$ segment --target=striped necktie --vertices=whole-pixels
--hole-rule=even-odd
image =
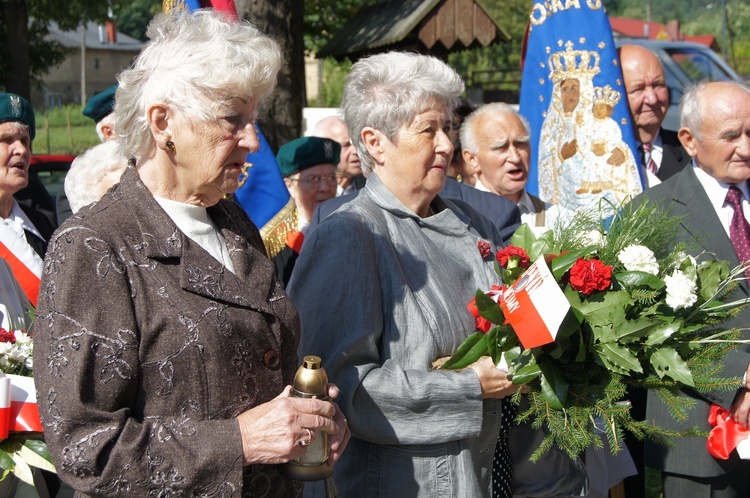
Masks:
[[[653,147],[651,143],[643,143],[641,147],[643,152],[643,163],[648,169],[652,173],[656,176],[657,170],[656,165],[654,160],[652,154]]]
[[[744,215],[742,207],[742,193],[740,189],[735,186],[731,186],[728,190],[726,197],[726,203],[732,207],[733,213],[729,229],[730,239],[741,264],[750,260],[750,225]],[[746,268],[746,276],[750,277],[750,268]]]

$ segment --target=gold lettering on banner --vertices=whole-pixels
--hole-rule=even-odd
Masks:
[[[602,1],[600,0],[586,0],[586,3],[589,8],[593,10],[597,10],[602,8]]]
[[[534,25],[541,25],[546,20],[547,14],[545,7],[541,4],[535,4],[532,9],[532,13],[530,15],[530,22]]]
[[[576,9],[580,9],[580,0],[546,0],[544,3],[534,4],[530,16],[530,20],[531,24],[537,26],[543,24],[547,19],[549,17],[556,13],[574,8]],[[601,7],[601,0],[586,0],[587,5],[593,9],[597,9]]]

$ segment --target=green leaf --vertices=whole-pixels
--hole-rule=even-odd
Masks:
[[[532,229],[528,224],[524,223],[525,224],[520,225],[513,234],[510,240],[510,245],[516,246],[524,249],[528,253],[530,250],[533,243],[537,238],[534,234]]]
[[[478,360],[482,356],[486,354],[488,349],[487,344],[487,338],[485,334],[480,332],[475,332],[464,341],[453,356],[443,365],[443,369],[459,369],[464,368]]]
[[[700,284],[699,295],[706,301],[712,300],[716,295],[722,282],[726,279],[729,273],[728,265],[728,261],[721,261],[711,260],[700,265],[698,269],[698,275]]]
[[[593,350],[598,353],[597,358],[608,369],[624,375],[630,375],[634,372],[641,373],[643,372],[641,365],[637,357],[633,355],[629,349],[612,342],[596,344]]]
[[[645,344],[648,346],[654,346],[662,343],[673,335],[681,331],[682,324],[682,320],[676,320],[673,322],[665,323],[649,331]]]
[[[610,324],[617,325],[625,320],[624,310],[628,306],[632,304],[632,299],[627,291],[610,291],[603,293],[597,293],[590,296],[581,302],[578,308],[583,314],[587,321],[593,325],[606,325]]]
[[[509,371],[512,375],[512,383],[519,385],[527,383],[533,380],[541,375],[541,371],[538,364],[529,364],[531,365],[526,365],[514,371],[510,370]]]
[[[36,445],[31,445],[35,447],[34,449],[27,444],[25,444],[18,453],[28,465],[40,468],[52,472],[56,472],[54,465],[53,465],[46,445],[42,441],[43,450]],[[38,443],[39,441],[34,441]]]
[[[496,302],[482,291],[478,290],[475,297],[475,303],[481,316],[493,323],[497,325],[503,324],[505,322],[505,318],[501,308]]]
[[[562,370],[552,363],[539,358],[538,363],[542,373],[541,383],[542,395],[551,408],[561,410],[565,404],[567,398],[569,383]]]
[[[33,478],[33,474],[31,469],[26,461],[21,457],[20,453],[16,453],[12,456],[14,463],[15,461],[14,473],[20,480],[34,487]]]
[[[24,444],[28,449],[49,462],[52,463],[52,459],[49,450],[48,446],[44,440],[28,439]]]
[[[627,320],[621,323],[615,324],[614,328],[616,336],[621,342],[629,342],[647,336],[654,329],[663,327],[663,321],[654,319],[653,317],[646,316],[642,316],[633,320]]]
[[[554,250],[554,235],[552,230],[548,230],[539,236],[531,245],[527,251],[531,260],[535,261],[545,254],[552,253]]]
[[[11,454],[4,450],[0,450],[0,468],[7,470],[11,470],[14,468],[15,464],[12,458]]]
[[[689,386],[694,386],[693,377],[686,363],[678,354],[676,350],[669,348],[661,348],[654,352],[650,358],[651,363],[660,378],[667,376],[677,381]]]
[[[665,287],[665,282],[661,279],[649,273],[640,271],[628,271],[624,272],[618,273],[615,276],[616,280],[622,285],[626,287],[632,287],[645,286],[657,290]]]

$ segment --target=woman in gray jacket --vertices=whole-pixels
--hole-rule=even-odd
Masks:
[[[347,77],[342,106],[349,132],[369,178],[361,194],[324,220],[306,241],[287,289],[300,313],[303,328],[299,354],[320,354],[331,380],[341,387],[339,402],[353,433],[348,449],[334,470],[341,497],[490,497],[496,446],[500,463],[507,456],[505,439],[500,437],[502,420],[510,421],[500,399],[515,391],[507,375],[486,358],[462,372],[432,370],[432,361],[453,354],[464,339],[476,329],[474,319],[465,307],[476,291],[501,282],[493,267],[493,253],[503,242],[493,223],[460,201],[440,199],[453,149],[449,134],[453,110],[464,87],[458,75],[443,62],[428,56],[394,52],[364,58],[355,64]],[[500,496],[510,496],[510,469],[501,463],[495,481]],[[305,496],[322,496],[322,487],[309,486]],[[489,254],[478,247],[492,248]]]

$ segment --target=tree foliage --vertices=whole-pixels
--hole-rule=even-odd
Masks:
[[[63,9],[56,0],[0,0],[0,88],[29,97],[32,83],[38,84],[49,67],[62,61],[64,57],[63,48],[58,44],[48,42],[44,38],[49,32],[50,22],[55,21],[62,30],[73,30],[86,20],[103,21],[108,15],[108,3],[98,0],[68,0]],[[111,0],[109,4],[115,9],[127,4],[129,0]]]

